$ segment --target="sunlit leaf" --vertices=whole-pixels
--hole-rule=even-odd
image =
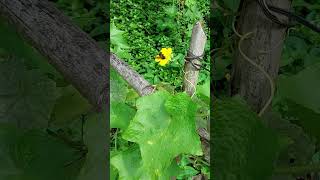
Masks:
[[[198,155],[202,155],[202,151],[199,137],[196,131],[195,121],[196,105],[193,103],[188,95],[184,93],[180,93],[174,96],[171,95],[165,91],[160,91],[151,95],[143,97],[137,100],[137,108],[138,110],[134,118],[131,122],[128,128],[123,135],[124,138],[130,141],[138,143],[140,147],[143,164],[143,168],[154,178],[158,177],[162,177],[164,173],[170,165],[172,160],[178,155],[184,153]]]

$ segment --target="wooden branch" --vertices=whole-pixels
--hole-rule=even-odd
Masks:
[[[109,85],[108,74],[108,60],[110,59],[111,64],[118,73],[141,95],[148,95],[153,91],[153,87],[140,75],[129,67],[125,62],[119,59],[113,54],[108,55],[91,37],[75,25],[51,3],[45,0],[0,0],[0,13],[13,24],[24,37],[31,42],[34,47],[43,55],[48,59],[49,63],[53,65],[81,94],[89,100],[89,102],[99,110],[106,104],[107,94],[107,89]]]
[[[45,0],[0,0],[0,14],[16,27],[19,32],[43,55],[48,59],[49,63],[53,65],[82,95],[88,99],[88,101],[96,107],[98,111],[106,107],[107,93],[109,82],[107,74],[108,70],[108,61],[109,57],[103,49],[99,47],[97,43],[87,34],[78,27],[74,25],[68,17],[67,17],[54,6],[54,4]]]
[[[201,67],[201,63],[199,59],[194,59],[194,60],[189,61],[185,61],[184,72],[185,72],[184,77],[184,89],[189,96],[193,96],[196,90],[197,83],[198,79],[199,69],[193,66],[196,65],[200,67]],[[189,51],[187,56],[189,57],[196,56],[201,56],[204,54],[204,50],[207,38],[205,33],[202,27],[200,22],[197,22],[194,26],[192,32]],[[202,148],[204,152],[204,156],[206,161],[210,162],[210,148],[209,144],[210,136],[208,132],[203,128],[200,128],[196,130],[201,138],[201,142]]]
[[[207,39],[204,31],[202,27],[200,22],[197,22],[193,28],[191,38],[189,51],[187,56],[189,57],[196,56],[202,56],[204,53],[205,44]],[[189,61],[185,61],[184,72],[185,72],[184,77],[184,84],[183,82],[184,89],[191,97],[195,92],[198,79],[199,70],[192,65]],[[193,64],[200,65],[201,68],[201,63],[199,60],[195,59],[196,60],[192,60]]]
[[[202,174],[198,174],[198,175],[192,177],[192,180],[206,180],[209,178],[207,178],[203,175]]]
[[[238,21],[237,21],[239,33],[243,35],[252,32],[253,34],[242,43],[242,47],[243,53],[264,69],[273,79],[276,79],[278,72],[280,60],[286,29],[274,23],[266,17],[256,1],[248,0],[244,0],[242,6],[240,17]],[[237,49],[235,60],[233,65],[230,95],[234,95],[238,94],[244,98],[252,108],[254,111],[259,112],[264,106],[270,97],[270,84],[264,74],[255,67],[246,61],[239,51]],[[271,4],[286,9],[290,9],[290,0],[270,0]],[[286,21],[283,17],[279,17],[281,20]]]
[[[112,67],[125,79],[128,83],[129,84],[137,91],[140,96],[148,95],[154,92],[154,87],[146,80],[139,74],[130,67],[124,61],[117,58],[116,55],[112,54],[111,53],[110,59]]]
[[[202,128],[198,128],[197,131],[200,136],[204,139],[208,141],[210,141],[210,134],[205,130],[207,129]]]

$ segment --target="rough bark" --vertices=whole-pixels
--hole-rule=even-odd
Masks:
[[[203,128],[198,128],[197,131],[198,133],[201,138],[201,144],[204,155],[205,160],[210,163],[210,134]]]
[[[189,50],[187,57],[197,56],[201,56],[203,55],[206,42],[207,38],[205,33],[202,27],[200,22],[197,22],[194,26],[192,32]],[[199,65],[199,67],[201,67],[201,63],[199,59],[195,59],[190,61],[194,62],[193,63],[193,64],[189,61],[185,61],[184,72],[185,72],[184,77],[184,89],[189,96],[193,96],[196,90],[197,82],[198,81],[199,69],[193,66],[195,65],[192,64]],[[201,138],[201,143],[204,154],[205,160],[209,162],[210,162],[210,151],[209,142],[210,136],[208,132],[203,128],[198,128],[198,133]]]
[[[49,63],[53,65],[58,71],[62,73],[66,80],[72,83],[73,86],[96,107],[98,111],[102,109],[103,105],[106,105],[108,83],[109,83],[107,74],[108,62],[109,57],[103,49],[99,48],[98,44],[84,32],[76,26],[54,6],[54,4],[45,0],[0,0],[0,12],[10,23],[14,25],[21,34],[43,55],[48,59]]]
[[[206,41],[207,39],[203,29],[200,22],[197,22],[193,28],[192,33],[189,50],[188,57],[192,57],[192,55],[196,56],[200,56],[203,55]],[[184,70],[185,74],[184,75],[184,81],[183,86],[184,84],[184,90],[191,96],[193,95],[196,89],[196,87],[198,79],[199,70],[193,66],[191,62],[187,61],[185,63]],[[195,64],[201,66],[201,64],[200,60],[196,59],[191,61]]]
[[[192,176],[192,180],[205,180],[209,179],[204,176],[205,175],[200,174],[198,175],[197,175],[193,177]]]
[[[147,95],[153,92],[153,88],[143,77],[133,70],[123,61],[119,59],[113,54],[108,55],[91,37],[75,25],[61,12],[50,2],[43,0],[0,0],[0,13],[13,24],[22,35],[43,55],[48,59],[49,63],[53,65],[83,96],[87,98],[90,103],[99,111],[107,102],[109,82],[108,77],[108,63],[111,62],[111,66],[141,95]]]
[[[274,23],[265,17],[256,0],[244,0],[243,2],[239,20],[237,22],[238,27],[237,30],[242,35],[253,31],[253,36],[251,36],[243,42],[241,48],[246,55],[260,66],[274,79],[277,77],[285,33],[286,29]],[[270,96],[270,84],[265,76],[255,67],[248,63],[238,51],[236,55],[233,67],[231,85],[231,95],[238,94],[245,98],[249,105],[251,105],[252,109],[258,112],[263,108]],[[281,8],[288,9],[290,8],[290,4],[289,0],[265,0],[269,3]],[[285,20],[281,17],[278,18]]]
[[[154,87],[146,80],[139,74],[130,67],[124,61],[117,58],[116,55],[112,54],[111,53],[110,59],[112,67],[125,79],[128,83],[129,84],[137,91],[140,96],[148,95],[154,92]]]

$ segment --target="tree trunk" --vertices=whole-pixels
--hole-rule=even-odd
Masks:
[[[237,21],[237,31],[243,35],[253,31],[253,35],[243,41],[241,48],[245,55],[252,59],[255,63],[259,65],[272,77],[273,81],[277,77],[281,55],[286,29],[274,23],[265,16],[262,10],[259,6],[256,0],[243,0],[239,21]],[[265,75],[255,67],[248,62],[240,53],[238,49],[237,51],[233,66],[232,74],[231,87],[230,92],[232,96],[238,94],[244,98],[252,108],[254,111],[259,112],[264,106],[270,97],[270,84]],[[285,9],[290,9],[290,4],[289,0],[266,0],[266,2],[275,6]],[[288,20],[279,17],[280,20]]]

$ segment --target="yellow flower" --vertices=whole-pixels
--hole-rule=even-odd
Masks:
[[[159,55],[158,54],[155,58],[155,60],[157,63],[158,61],[160,66],[164,66],[171,60],[172,52],[172,48],[162,48]]]

